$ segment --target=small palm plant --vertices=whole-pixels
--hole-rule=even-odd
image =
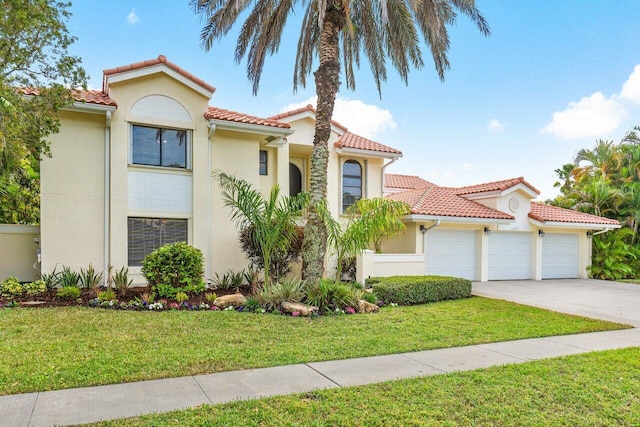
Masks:
[[[266,286],[271,283],[271,263],[272,257],[277,250],[285,251],[296,235],[295,222],[301,215],[308,201],[308,196],[304,193],[289,197],[280,195],[279,185],[273,187],[268,198],[265,198],[261,192],[243,179],[218,171],[215,175],[222,190],[222,195],[225,205],[231,208],[231,218],[241,231],[251,226],[252,230],[252,238],[256,247],[260,248],[264,261],[264,281]]]

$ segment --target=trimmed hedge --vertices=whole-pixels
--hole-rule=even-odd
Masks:
[[[391,277],[375,277],[366,279],[366,284],[372,287],[374,292],[380,299],[386,303],[395,303],[401,305],[409,305],[422,304],[450,299],[456,299],[467,298],[471,296],[471,281],[460,278],[445,276],[393,276]]]

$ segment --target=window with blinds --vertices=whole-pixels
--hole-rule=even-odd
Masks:
[[[188,242],[188,220],[184,219],[141,218],[131,216],[128,220],[128,266],[141,266],[145,257],[154,250],[164,245],[181,241]]]

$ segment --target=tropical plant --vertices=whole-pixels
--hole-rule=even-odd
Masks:
[[[25,290],[24,287],[16,277],[12,276],[0,283],[0,296],[7,297],[11,298],[19,296],[23,294]]]
[[[121,296],[125,296],[127,290],[131,287],[133,280],[128,278],[128,268],[124,266],[114,274],[113,279],[113,283],[116,290]]]
[[[306,302],[311,305],[317,307],[320,313],[325,313],[332,312],[336,310],[342,310],[348,307],[358,309],[358,297],[356,289],[346,284],[336,282],[327,279],[323,279],[318,282],[309,286],[307,290]]]
[[[387,60],[397,71],[406,84],[411,67],[418,69],[424,66],[420,34],[430,48],[437,72],[442,80],[449,65],[447,54],[449,44],[448,25],[455,23],[458,12],[468,16],[485,36],[489,34],[489,27],[472,0],[412,1],[367,0],[269,1],[252,2],[241,1],[192,0],[195,10],[206,21],[200,35],[205,50],[211,49],[214,41],[226,36],[240,16],[247,17],[237,39],[235,58],[238,62],[247,55],[247,74],[253,85],[254,95],[258,91],[260,79],[266,57],[278,51],[288,16],[301,12],[302,24],[294,67],[293,87],[305,86],[313,67],[317,65],[314,76],[317,99],[315,130],[311,160],[310,187],[310,201],[303,245],[303,277],[314,283],[323,276],[327,236],[326,226],[319,209],[327,194],[328,141],[331,133],[331,120],[342,72],[348,89],[355,88],[355,68],[359,66],[362,54],[368,59],[378,91],[387,77]]]
[[[234,288],[238,288],[242,287],[245,283],[245,271],[243,270],[236,272],[230,270],[221,276],[216,272],[212,281],[212,283],[215,289],[219,289],[226,290]]]
[[[62,270],[59,277],[59,285],[62,287],[77,287],[80,279],[80,275],[76,272],[72,271],[69,266],[63,266]]]
[[[40,277],[42,281],[44,281],[48,290],[51,290],[59,286],[60,282],[60,278],[61,272],[57,272],[55,266],[54,269],[51,273],[41,273]]]
[[[80,287],[86,289],[94,289],[101,283],[103,276],[103,272],[96,272],[91,262],[86,270],[81,268],[79,276]]]
[[[410,206],[403,202],[381,198],[361,199],[349,207],[345,213],[346,219],[336,220],[329,213],[324,205],[321,210],[323,218],[327,225],[329,243],[335,251],[337,260],[336,267],[336,281],[341,280],[343,267],[348,259],[356,256],[358,252],[369,247],[373,247],[379,252],[383,241],[406,228],[401,219],[410,212]]]
[[[215,175],[222,190],[222,196],[225,206],[231,208],[231,218],[236,224],[240,230],[251,228],[251,239],[255,245],[262,252],[265,285],[270,284],[272,279],[271,270],[273,256],[278,251],[287,251],[296,235],[295,221],[299,218],[303,209],[307,205],[308,196],[304,193],[289,197],[280,195],[279,185],[274,186],[271,191],[268,200],[250,184],[242,179],[222,172],[217,171]]]
[[[47,287],[46,283],[42,280],[36,280],[36,281],[24,284],[23,287],[27,295],[31,296],[35,296],[43,294],[47,291]]]
[[[592,264],[589,268],[592,277],[605,280],[617,280],[632,277],[636,272],[631,260],[638,260],[638,250],[624,241],[632,232],[628,229],[621,229],[607,233],[593,236],[593,251]]]
[[[266,284],[261,288],[255,296],[260,305],[268,311],[278,310],[282,308],[282,304],[287,301],[294,302],[301,302],[305,297],[306,284],[304,281],[293,278],[287,278],[274,283]]]
[[[113,289],[109,288],[105,290],[97,293],[97,298],[102,301],[110,301],[115,299],[116,295]]]
[[[287,249],[283,250],[277,248],[271,256],[270,272],[272,280],[276,281],[290,272],[291,264],[299,260],[302,248],[302,244],[304,235],[304,228],[300,226],[295,226],[295,233]],[[255,233],[255,226],[249,226],[239,232],[239,237],[241,248],[251,262],[250,266],[255,269],[260,270],[264,270],[264,259],[262,251],[253,237]]]
[[[57,290],[57,296],[62,299],[71,300],[77,299],[80,295],[81,291],[80,290],[76,285],[72,286],[68,285],[70,286],[63,286]]]

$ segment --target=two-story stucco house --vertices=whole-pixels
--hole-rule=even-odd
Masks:
[[[203,251],[207,279],[215,273],[244,269],[248,263],[239,247],[236,227],[229,221],[229,211],[224,205],[213,172],[218,170],[234,174],[268,194],[273,185],[279,184],[284,194],[293,194],[308,189],[315,111],[311,106],[269,118],[261,118],[209,106],[215,88],[172,63],[162,55],[155,59],[105,70],[102,91],[78,91],[74,105],[60,113],[61,131],[51,137],[52,157],[43,159],[41,166],[41,271],[48,272],[65,264],[76,270],[92,264],[101,268],[127,266],[136,283],[143,283],[139,268],[146,254],[164,244],[183,240]],[[334,122],[329,143],[328,200],[332,213],[336,216],[357,198],[383,196],[385,166],[403,155],[400,151],[350,133],[344,126]]]

